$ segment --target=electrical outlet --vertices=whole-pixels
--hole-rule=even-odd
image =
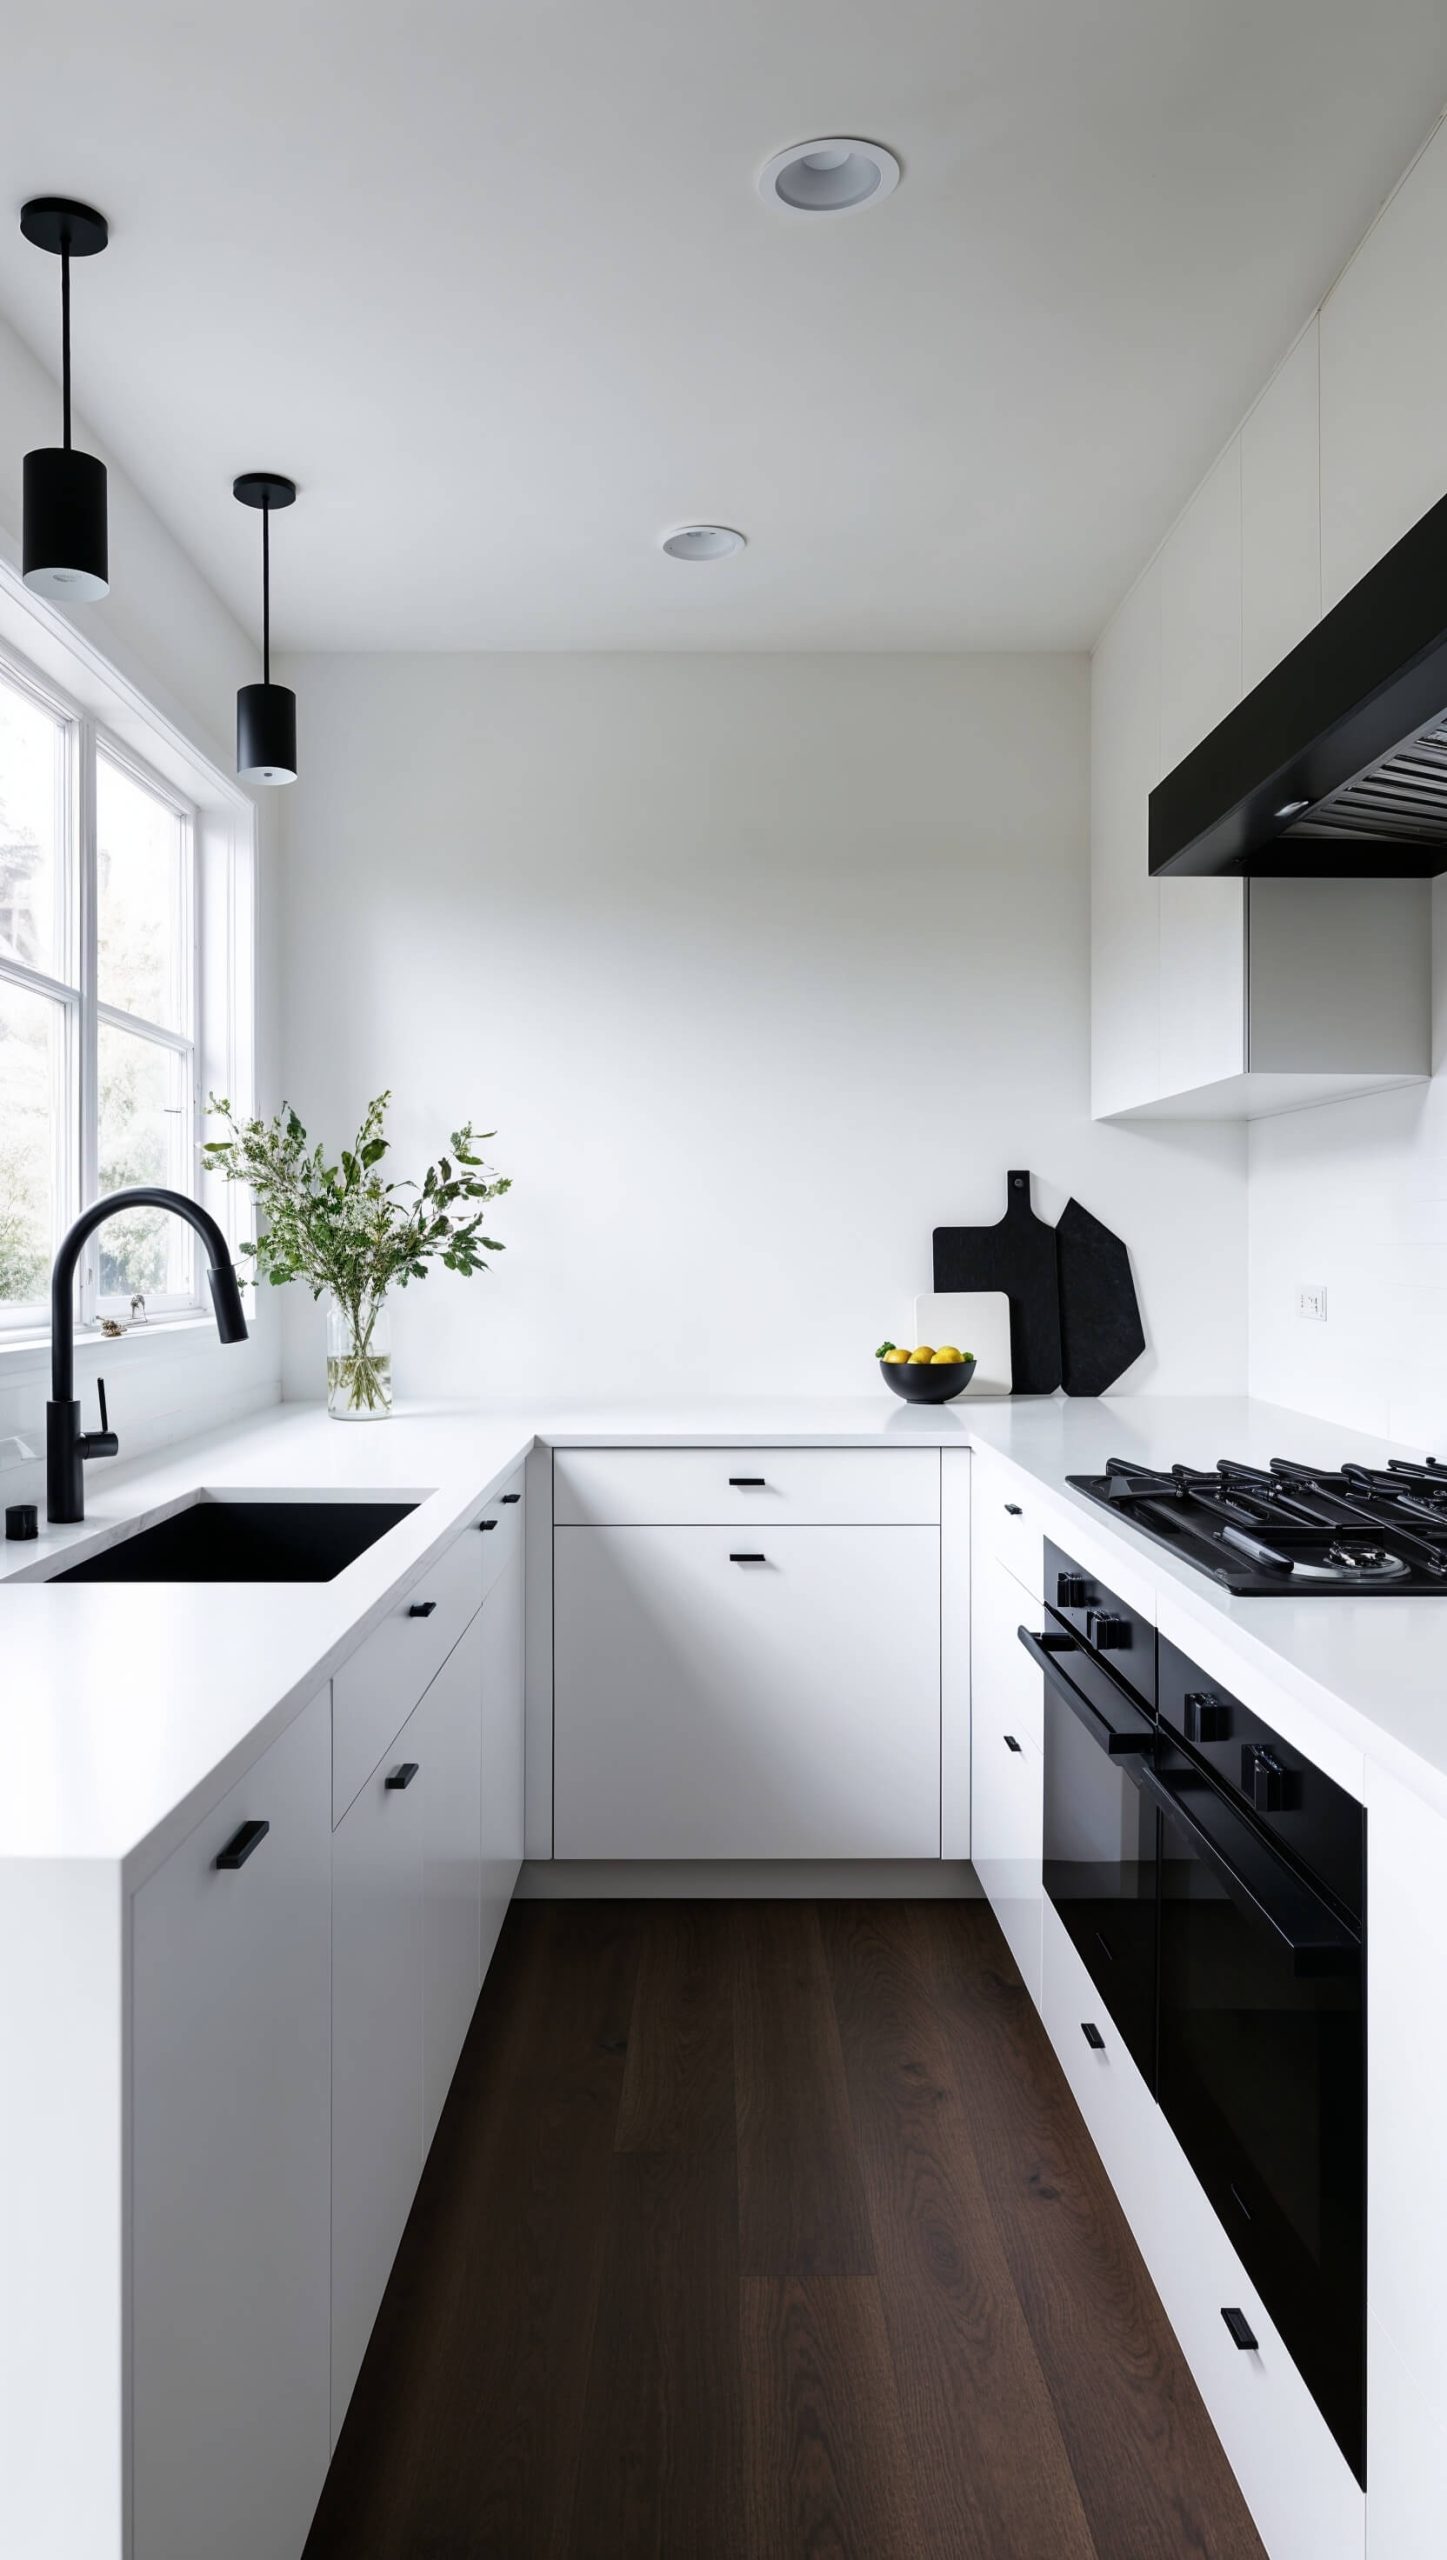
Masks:
[[[1327,1292],[1325,1284],[1298,1284],[1297,1295],[1297,1313],[1299,1318],[1321,1321],[1327,1320]]]

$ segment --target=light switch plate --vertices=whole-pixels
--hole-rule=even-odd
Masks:
[[[1304,1319],[1323,1321],[1327,1320],[1327,1292],[1325,1284],[1298,1284],[1297,1295],[1297,1316]]]

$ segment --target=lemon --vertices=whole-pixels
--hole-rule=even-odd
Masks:
[[[931,1362],[935,1355],[932,1347],[923,1345],[915,1348],[913,1352],[909,1355],[911,1364],[925,1364]]]
[[[882,1355],[885,1365],[902,1365],[908,1363],[911,1356],[909,1352],[897,1347],[892,1347]]]
[[[957,1347],[946,1345],[939,1348],[933,1354],[934,1364],[960,1364],[964,1356]]]

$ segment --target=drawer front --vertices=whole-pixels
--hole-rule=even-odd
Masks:
[[[1037,1500],[1029,1480],[1013,1471],[993,1465],[977,1451],[974,1458],[973,1518],[976,1554],[996,1558],[1037,1602],[1044,1594],[1044,1532]]]
[[[484,1597],[501,1578],[510,1558],[521,1548],[524,1537],[524,1472],[521,1468],[510,1481],[482,1507],[477,1525],[482,1554],[482,1593]]]
[[[571,1528],[555,1536],[555,1855],[560,1858],[938,1858],[940,1854],[939,1534],[931,1528],[799,1528],[741,1531],[683,1526]]]
[[[389,1613],[333,1676],[333,1822],[339,1821],[398,1733],[484,1599],[488,1548],[507,1545],[511,1532],[480,1534],[475,1526],[464,1531],[422,1577],[393,1602]]]
[[[1004,1727],[999,1717],[976,1718],[972,1735],[972,1857],[976,1872],[1025,1984],[1037,2006],[1040,2000],[1041,1849],[1043,1765],[1038,1744],[1027,1733]]]
[[[940,1460],[936,1449],[700,1448],[558,1450],[554,1462],[554,1518],[557,1525],[720,1525],[762,1529],[790,1525],[938,1525],[940,1506]]]
[[[1042,1917],[1044,2023],[1272,2560],[1362,2560],[1365,2543],[1365,2500],[1208,2201],[1103,2006],[1059,1918],[1047,1902]],[[1227,2308],[1244,2314],[1256,2348],[1238,2348],[1221,2314]],[[1098,2048],[1081,2031],[1089,2023],[1103,2039]]]

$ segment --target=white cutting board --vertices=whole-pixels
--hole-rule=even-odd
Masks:
[[[914,1298],[915,1344],[929,1344],[933,1349],[949,1343],[966,1354],[973,1352],[977,1364],[966,1391],[970,1397],[1010,1395],[1012,1387],[1009,1298],[1005,1292],[922,1293]]]

